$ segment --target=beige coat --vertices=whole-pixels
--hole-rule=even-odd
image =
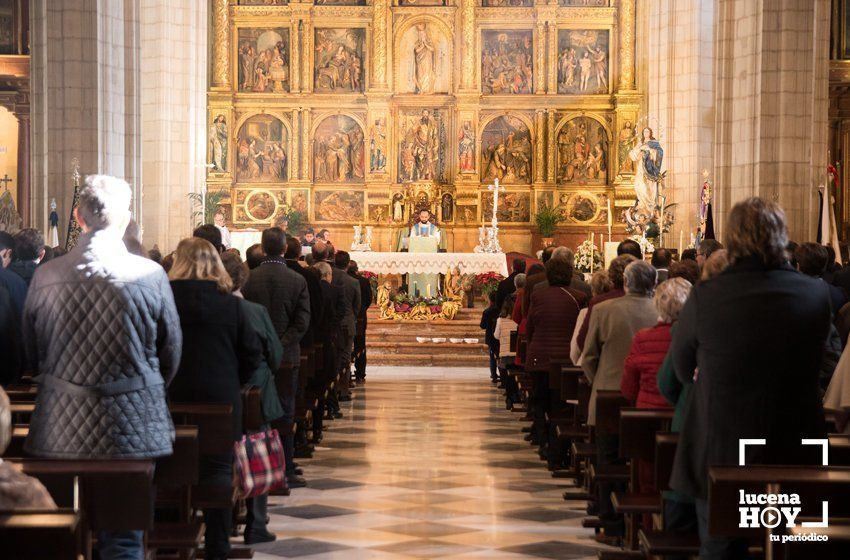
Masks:
[[[588,425],[596,425],[596,398],[599,390],[620,390],[621,379],[625,360],[629,352],[634,334],[639,330],[655,325],[658,319],[658,315],[651,298],[627,294],[623,297],[607,301],[594,306],[583,354],[581,366],[592,384],[588,415]]]

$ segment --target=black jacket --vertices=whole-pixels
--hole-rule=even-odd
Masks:
[[[22,261],[18,260],[10,263],[8,270],[18,275],[26,284],[28,289],[35,272],[37,265],[34,261]]]
[[[677,377],[683,382],[690,381],[699,368],[690,398],[690,406],[682,427],[671,482],[673,489],[699,499],[707,496],[709,465],[738,465],[739,438],[766,438],[766,445],[748,446],[746,464],[802,464],[819,457],[820,449],[812,457],[800,443],[801,438],[825,437],[825,425],[819,390],[819,371],[831,320],[829,296],[819,282],[787,268],[767,268],[757,260],[734,263],[718,277],[695,286],[681,312],[671,346]]]
[[[322,316],[318,321],[319,325],[317,332],[323,344],[323,368],[321,381],[328,382],[337,374],[336,368],[337,362],[337,348],[340,326],[345,314],[345,303],[338,288],[322,280],[320,284],[323,300]]]
[[[260,337],[251,325],[238,298],[232,295],[220,293],[213,281],[180,280],[170,282],[183,333],[183,349],[179,369],[167,392],[172,402],[220,403],[233,404],[234,439],[241,437],[242,408],[241,403],[241,386],[249,380],[264,358]]]
[[[18,380],[21,366],[21,353],[22,345],[19,319],[8,290],[0,283],[0,357],[0,385],[5,386]]]
[[[500,311],[504,303],[505,299],[516,291],[515,282],[515,277],[519,274],[516,272],[512,272],[508,277],[499,282],[496,294],[496,306]]]
[[[300,342],[309,328],[310,318],[310,300],[306,279],[288,268],[282,258],[265,259],[260,266],[252,270],[248,280],[242,290],[245,299],[261,304],[266,308],[275,327],[284,349],[283,361],[297,365],[300,361]]]
[[[494,332],[497,320],[500,314],[500,311],[498,307],[494,305],[489,305],[482,313],[480,324],[480,328],[485,331],[485,342],[490,350],[495,353],[498,353],[499,349],[499,340],[494,336]]]
[[[322,313],[323,300],[320,284],[321,281],[313,269],[302,266],[297,260],[287,258],[286,262],[289,269],[303,277],[306,283],[309,296],[310,318],[318,318]],[[317,335],[317,328],[316,321],[311,321],[309,326],[300,343],[302,348],[307,348],[312,347]]]

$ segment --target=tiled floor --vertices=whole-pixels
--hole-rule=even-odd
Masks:
[[[498,392],[488,383],[486,370],[442,370],[431,374],[411,368],[383,368],[372,370],[365,386],[356,388],[354,401],[343,408],[345,418],[330,423],[324,441],[312,460],[302,461],[309,487],[293,490],[291,497],[270,499],[271,530],[278,534],[278,542],[257,546],[255,559],[302,558],[318,559],[529,558],[566,559],[595,558],[597,547],[591,531],[581,528],[584,502],[565,502],[561,496],[568,482],[553,479],[522,436],[516,415],[506,411]]]

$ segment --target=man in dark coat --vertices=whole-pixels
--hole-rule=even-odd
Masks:
[[[182,336],[174,298],[163,268],[152,261],[128,253],[121,239],[130,217],[131,190],[127,183],[114,177],[88,176],[74,212],[83,232],[79,245],[69,253],[38,268],[32,280],[26,302],[22,329],[28,363],[38,370],[40,385],[25,447],[28,454],[40,457],[67,459],[153,458],[171,455],[174,429],[166,402],[166,386],[177,371],[181,356]],[[143,531],[103,531],[97,536],[102,558],[112,558],[118,547],[127,552],[124,558],[142,556]]]
[[[0,356],[4,356],[0,362],[0,385],[7,386],[18,379],[21,366],[20,351],[21,347],[19,319],[8,291],[4,286],[0,284]]]
[[[339,396],[340,400],[350,400],[349,377],[354,340],[356,332],[356,318],[360,311],[361,303],[361,295],[359,283],[346,272],[351,259],[348,253],[344,251],[334,252],[333,257],[334,265],[332,269],[333,277],[333,285],[341,290],[341,296],[345,304],[345,314],[342,320],[339,351],[339,368],[342,373]],[[331,257],[329,253],[329,261]]]
[[[368,310],[372,302],[372,292],[371,285],[368,279],[359,274],[359,269],[356,261],[350,261],[348,270],[349,275],[359,283],[361,299],[361,304],[358,312],[356,324],[356,331],[354,341],[354,356],[355,378],[357,382],[365,382],[367,360],[366,355],[366,333],[368,321]]]
[[[345,306],[339,290],[332,285],[333,275],[330,265],[323,260],[319,260],[313,267],[321,279],[321,285],[323,301],[322,314],[317,331],[322,341],[322,349],[323,353],[322,368],[316,381],[314,388],[321,395],[318,409],[320,413],[314,419],[314,441],[319,442],[322,437],[322,423],[323,413],[325,409],[336,418],[341,418],[342,414],[336,409],[338,405],[333,394],[328,402],[324,397],[324,390],[338,373],[338,350],[340,325],[345,313]],[[324,242],[319,242],[321,244],[318,257],[323,258]]]
[[[515,278],[518,274],[525,273],[526,269],[526,261],[521,258],[515,258],[512,263],[512,271],[508,277],[499,282],[496,293],[496,306],[500,311],[504,303],[505,299],[516,291]]]
[[[721,275],[694,287],[679,317],[671,348],[677,377],[684,383],[694,379],[690,408],[684,420],[671,479],[672,489],[695,498],[701,539],[700,558],[746,558],[747,541],[708,537],[708,472],[711,465],[738,465],[739,441],[744,438],[765,439],[765,445],[747,446],[746,464],[803,464],[819,458],[819,447],[812,457],[800,439],[825,437],[824,415],[819,394],[818,373],[831,320],[829,296],[818,281],[791,270],[786,261],[787,233],[784,212],[774,203],[753,197],[732,207],[724,233],[731,265]]]
[[[22,314],[27,291],[27,283],[17,274],[10,271],[7,267],[11,265],[14,248],[14,238],[6,232],[0,232],[0,286],[4,287],[8,292],[17,320],[20,321]]]
[[[26,284],[29,288],[37,266],[45,252],[44,238],[40,232],[33,228],[26,228],[17,232],[14,236],[15,247],[12,254],[13,258],[8,270],[18,275]]]
[[[266,258],[251,274],[242,292],[246,299],[263,305],[268,311],[284,350],[283,363],[289,367],[281,368],[277,375],[289,390],[281,395],[285,413],[283,419],[284,424],[294,424],[295,407],[300,359],[300,343],[310,325],[310,299],[306,280],[300,275],[289,269],[283,256],[286,245],[286,234],[281,228],[273,227],[263,231],[261,242]],[[288,480],[290,485],[296,487],[304,486],[306,482],[295,472],[294,455],[294,435],[289,431],[283,438]]]

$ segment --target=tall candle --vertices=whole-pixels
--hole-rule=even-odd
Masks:
[[[595,232],[591,232],[591,252],[590,269],[590,273],[593,274],[594,270],[594,258],[593,258],[595,250]]]
[[[607,221],[609,237],[610,237],[613,224],[613,222],[612,207],[610,198],[608,198],[607,202],[608,212]]]
[[[680,230],[679,248],[679,253],[680,259],[683,252],[684,244],[684,234],[683,230]]]
[[[414,297],[418,297],[418,293],[417,282],[414,281],[413,284],[413,295]]]
[[[426,296],[429,298],[431,298],[431,286],[430,281],[426,286]]]

